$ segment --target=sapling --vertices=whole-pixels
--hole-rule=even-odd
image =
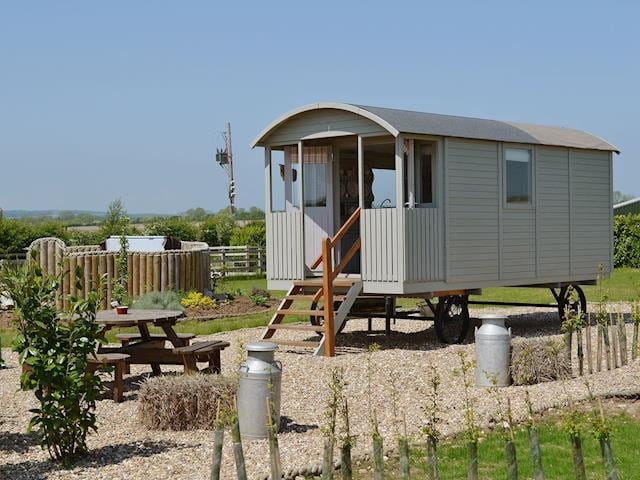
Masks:
[[[478,480],[479,476],[478,469],[478,442],[480,435],[480,429],[477,420],[473,401],[470,394],[470,391],[473,385],[471,377],[471,373],[474,367],[474,362],[467,360],[467,356],[463,349],[458,351],[460,367],[454,370],[454,374],[459,375],[462,379],[464,394],[464,435],[467,447],[469,458],[467,472],[467,476],[468,480]]]
[[[528,389],[525,392],[525,400],[527,407],[527,417],[525,421],[525,425],[527,429],[529,444],[534,476],[534,480],[545,480],[544,472],[542,464],[542,458],[538,432],[534,414],[533,407]]]
[[[379,431],[376,411],[372,404],[372,389],[373,375],[372,354],[380,349],[377,344],[372,344],[369,349],[367,355],[367,395],[369,414],[369,419],[372,441],[374,464],[374,480],[382,480],[384,477],[383,438]]]
[[[593,395],[589,383],[585,382],[588,392],[588,397],[592,406],[592,410],[590,416],[592,432],[595,437],[599,442],[607,480],[617,480],[619,479],[610,441],[611,435],[611,429],[609,421],[604,412],[604,407],[600,398],[596,399]]]
[[[427,402],[422,408],[425,418],[425,424],[421,432],[426,436],[427,444],[427,461],[429,477],[432,480],[439,479],[439,474],[437,460],[437,443],[439,436],[438,426],[440,409],[438,402],[439,387],[441,382],[441,379],[436,367],[432,365],[429,368],[431,373],[429,383],[430,389],[427,395]]]
[[[562,425],[570,440],[572,448],[572,454],[575,476],[576,480],[586,480],[586,475],[584,462],[584,458],[582,450],[582,434],[584,421],[583,416],[576,408],[571,397],[567,396],[567,402],[564,411]]]
[[[402,421],[400,418],[401,414],[399,408],[399,393],[396,382],[396,372],[390,370],[389,375],[390,395],[393,420],[393,428],[396,440],[398,444],[400,471],[401,478],[405,480],[409,479],[410,475],[409,456],[409,449],[406,431],[406,418],[404,412],[402,412]]]
[[[518,480],[518,469],[515,445],[515,440],[514,425],[510,399],[507,399],[506,409],[500,393],[500,389],[497,385],[497,377],[494,375],[492,379],[493,386],[491,389],[494,394],[498,411],[498,418],[504,442],[505,453],[507,465],[507,480]]]
[[[640,301],[635,301],[632,306],[632,319],[633,323],[632,346],[631,354],[633,361],[640,355],[639,344],[640,318]]]
[[[267,430],[269,439],[270,461],[271,479],[281,479],[282,473],[278,436],[278,430],[277,419],[272,396],[270,395],[266,398],[267,410]]]
[[[214,433],[214,446],[213,459],[211,471],[211,480],[219,480],[222,460],[222,452],[224,437],[224,422],[222,421],[221,400],[219,397],[217,404]]]
[[[348,401],[344,395],[341,405],[340,412],[341,424],[340,431],[341,453],[341,472],[342,480],[352,480],[352,470],[351,451],[355,441],[355,436],[352,436],[350,432]]]
[[[326,425],[321,429],[324,436],[323,466],[322,475],[322,480],[333,480],[333,463],[334,447],[336,439],[336,423],[338,410],[341,404],[342,400],[344,384],[344,376],[342,370],[332,368],[329,384],[329,394],[326,401],[325,416]]]

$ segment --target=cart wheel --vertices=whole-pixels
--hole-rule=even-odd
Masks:
[[[434,320],[436,334],[439,340],[447,344],[462,343],[465,339],[469,329],[470,323],[468,307],[468,295],[451,295],[453,296],[440,297],[435,311]]]
[[[587,304],[585,295],[581,287],[575,283],[566,287],[562,287],[557,297],[558,301],[558,309],[559,317],[561,321],[564,319],[564,315],[567,308],[573,312],[586,314],[587,310]]]
[[[311,315],[309,318],[311,325],[318,326],[324,326],[324,318]],[[318,307],[317,302],[312,302],[310,309],[315,311]],[[345,320],[339,330],[338,333],[342,332],[346,326],[347,320]],[[334,302],[334,310],[336,312],[339,307],[340,302]],[[319,309],[324,311],[324,305]]]

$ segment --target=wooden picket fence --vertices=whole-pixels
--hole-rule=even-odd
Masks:
[[[211,271],[220,276],[230,276],[261,275],[266,272],[266,250],[264,247],[248,246],[219,246],[209,248]]]

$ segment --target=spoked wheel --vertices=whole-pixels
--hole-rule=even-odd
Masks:
[[[309,318],[311,325],[317,326],[324,326],[324,317],[320,317],[312,315],[311,314]],[[318,303],[313,301],[309,309],[314,310],[318,309]],[[338,332],[340,334],[345,327],[347,322],[345,320]],[[334,302],[334,313],[338,309],[340,302]],[[324,306],[320,306],[318,310],[324,310]]]
[[[581,313],[586,315],[587,309],[587,304],[585,295],[581,287],[575,283],[571,285],[560,288],[559,293],[552,289],[552,293],[553,293],[558,305],[558,312],[560,320],[563,321],[565,316],[565,312],[567,309],[576,314]]]
[[[447,344],[462,343],[465,339],[469,330],[470,322],[468,307],[468,295],[450,295],[452,296],[440,297],[435,310],[434,319],[436,334],[439,340]]]

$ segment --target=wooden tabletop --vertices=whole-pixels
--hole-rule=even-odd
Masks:
[[[129,309],[127,314],[117,314],[115,309],[98,311],[96,317],[96,322],[108,326],[120,327],[135,326],[141,323],[164,323],[162,322],[174,323],[180,318],[184,317],[184,313],[180,311],[164,310],[153,310]]]

